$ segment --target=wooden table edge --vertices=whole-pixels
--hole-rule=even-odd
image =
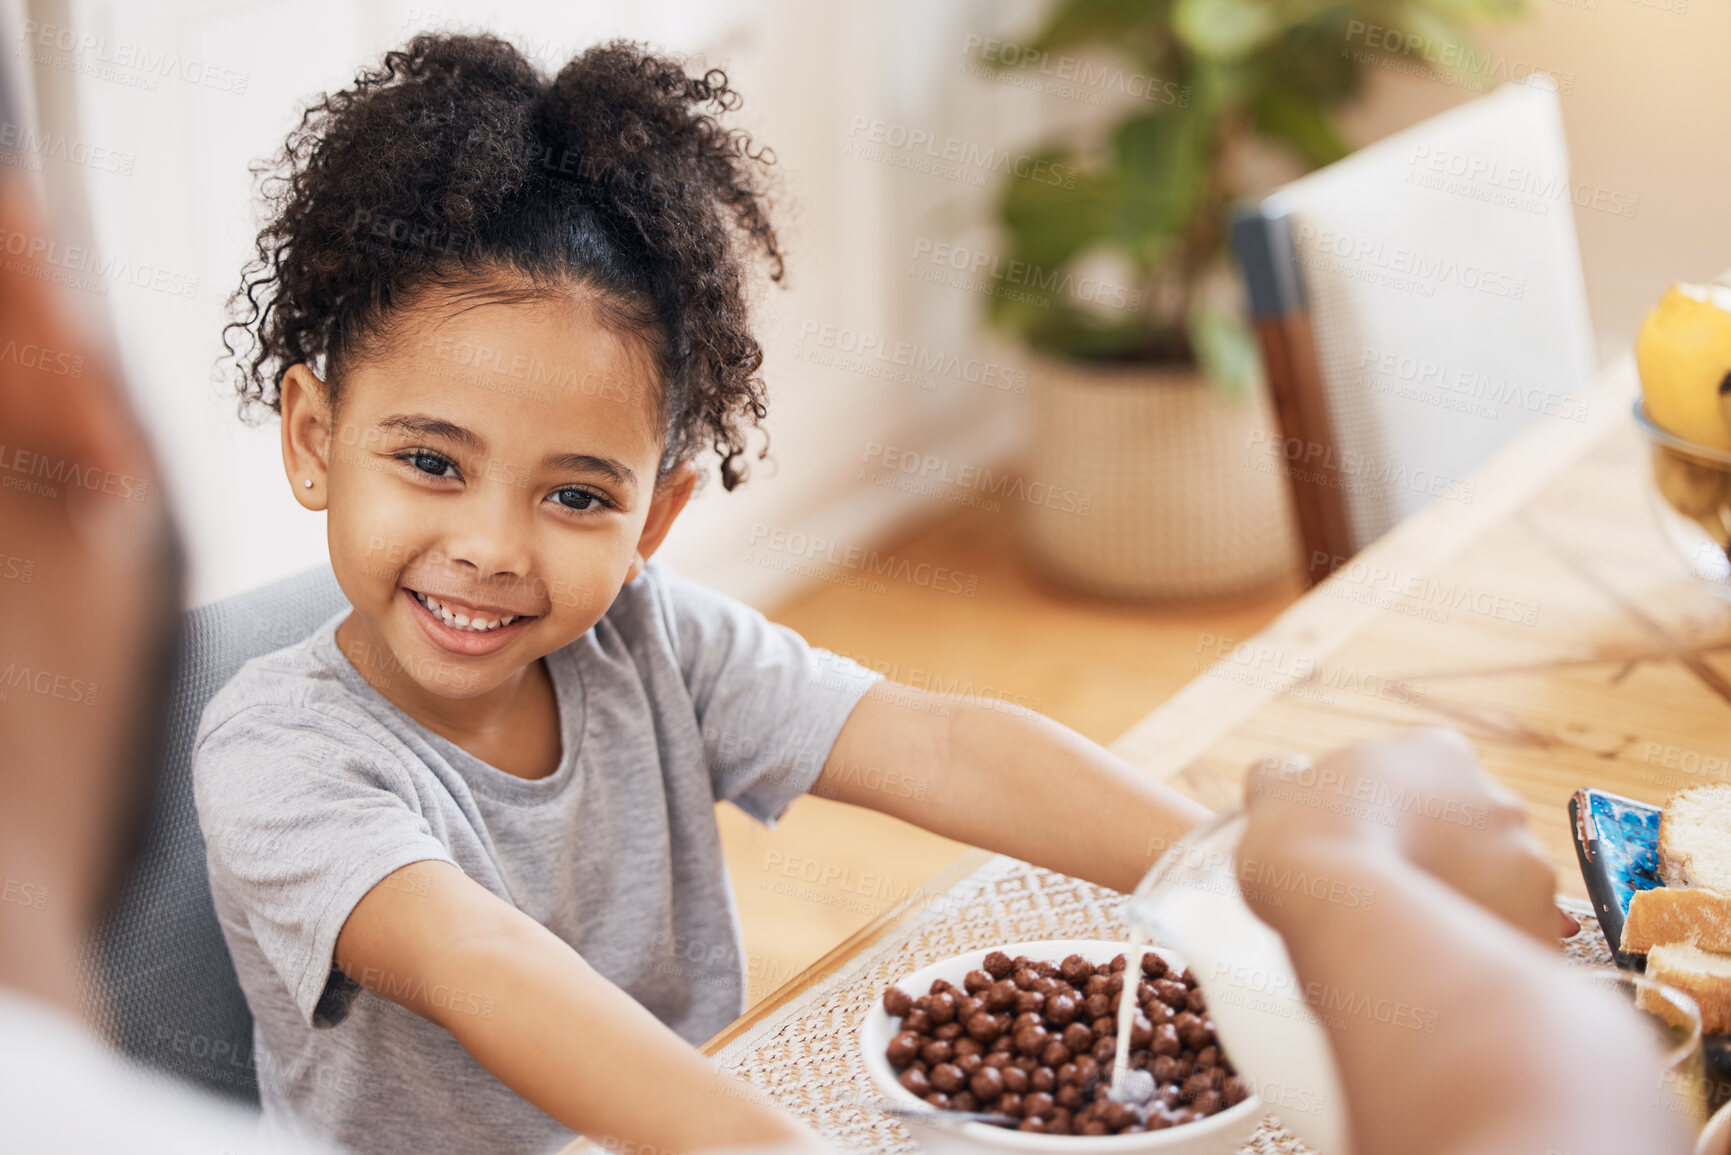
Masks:
[[[745,1014],[699,1047],[700,1053],[712,1058],[730,1043],[757,1026],[773,1013],[813,988],[866,948],[898,926],[907,915],[935,896],[942,895],[996,857],[992,852],[972,848],[938,871],[906,897],[887,909],[763,999],[749,1008]],[[580,1134],[556,1155],[578,1155],[594,1149],[594,1144]]]
[[[970,849],[938,871],[906,897],[887,909],[753,1006],[742,1016],[699,1048],[704,1054],[712,1057],[727,1045],[756,1026],[771,1014],[811,989],[901,923],[906,916],[935,897],[945,893],[997,856],[991,852],[978,849]]]

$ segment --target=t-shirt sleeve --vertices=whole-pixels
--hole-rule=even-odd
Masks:
[[[311,1027],[336,1026],[345,1016],[360,987],[333,966],[337,935],[359,900],[390,873],[420,860],[454,861],[414,804],[405,776],[374,739],[356,727],[312,709],[254,705],[235,714],[203,736],[193,754],[195,799],[213,888],[225,888],[242,912],[252,935]]]
[[[809,645],[796,631],[770,622],[755,609],[656,566],[651,579],[660,581],[683,676],[697,712],[716,799],[731,801],[752,816],[772,826],[789,804],[814,784],[846,720],[863,694],[883,676],[849,659]]]

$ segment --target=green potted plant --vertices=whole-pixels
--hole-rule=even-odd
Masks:
[[[1088,516],[1036,505],[1023,520],[1024,545],[1036,566],[1063,585],[1103,596],[1161,598],[1222,595],[1267,584],[1292,570],[1295,549],[1283,479],[1247,466],[1245,450],[1254,431],[1271,426],[1254,340],[1236,310],[1227,256],[1230,211],[1239,198],[1263,190],[1241,187],[1238,171],[1248,146],[1272,147],[1306,172],[1347,154],[1332,115],[1360,93],[1373,63],[1432,69],[1471,89],[1495,83],[1493,61],[1468,46],[1462,29],[1476,21],[1519,15],[1526,0],[1059,0],[1031,41],[996,51],[998,69],[1036,67],[1076,83],[1129,94],[1120,112],[1094,132],[1041,147],[1035,157],[1075,177],[1061,182],[1006,179],[996,203],[1004,244],[988,317],[1035,354],[1039,426],[1029,476],[1089,495]],[[1080,62],[1111,58],[1122,70]]]

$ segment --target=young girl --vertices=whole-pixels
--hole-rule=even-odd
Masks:
[[[762,194],[764,154],[715,118],[739,102],[718,71],[698,78],[624,43],[587,51],[550,80],[496,38],[423,35],[311,109],[289,139],[268,189],[272,214],[239,295],[243,399],[280,413],[286,476],[303,507],[327,512],[331,565],[351,606],[302,643],[247,665],[207,708],[194,751],[195,784],[217,908],[256,1023],[256,1062],[267,1116],[360,1152],[427,1154],[554,1151],[572,1138],[673,1150],[814,1138],[720,1074],[694,1049],[744,1011],[744,959],[713,808],[728,800],[768,824],[808,789],[1124,890],[1140,878],[1151,839],[1174,839],[1204,811],[1049,720],[966,706],[934,710],[918,691],[896,688],[649,560],[692,494],[704,449],[715,451],[727,490],[741,482],[747,436],[764,413],[760,349],[745,320],[748,258],[761,251],[779,279],[782,258]],[[861,767],[891,767],[930,784],[920,800],[868,788]]]

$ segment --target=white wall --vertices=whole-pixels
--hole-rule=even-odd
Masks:
[[[1565,81],[1561,97],[1577,203],[1574,212],[1591,308],[1602,351],[1620,350],[1632,340],[1641,318],[1673,280],[1709,280],[1731,268],[1731,72],[1724,63],[1731,46],[1731,3],[1726,0],[1528,0],[1528,18],[1483,32],[1477,39],[1494,72],[1540,68]],[[1468,98],[1474,94],[1438,80],[1377,69],[1365,98],[1348,121],[1350,139],[1366,143]]]

